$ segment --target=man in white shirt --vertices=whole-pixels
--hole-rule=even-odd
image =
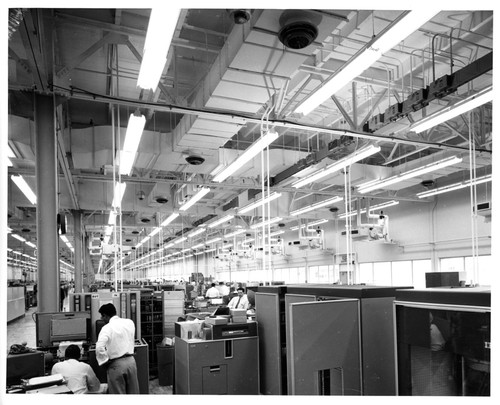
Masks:
[[[67,382],[67,387],[75,394],[100,393],[106,393],[107,389],[107,384],[101,384],[90,365],[79,361],[80,357],[80,349],[77,345],[71,344],[65,349],[65,361],[56,363],[51,370],[51,374],[61,374]]]
[[[210,288],[206,291],[205,297],[209,299],[214,298],[219,298],[220,296],[219,290],[216,288],[216,284],[214,283],[212,283]]]
[[[248,309],[249,307],[249,303],[247,295],[244,292],[244,288],[242,287],[238,287],[237,290],[237,296],[232,298],[228,305],[229,309]]]
[[[108,392],[111,394],[139,394],[139,385],[137,375],[137,368],[134,356],[134,344],[135,326],[132,320],[118,317],[116,309],[113,304],[109,303],[101,306],[99,310],[102,319],[105,323],[100,332],[96,344],[96,357],[97,361],[100,366],[105,365],[107,369]]]

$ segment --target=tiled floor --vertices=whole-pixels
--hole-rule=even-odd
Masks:
[[[36,348],[36,345],[35,312],[37,311],[37,307],[31,307],[25,314],[25,316],[12,321],[7,326],[7,350],[13,344],[20,344],[25,342],[29,348]],[[149,381],[149,394],[158,395],[172,395],[172,386],[160,386],[158,378],[154,378]]]

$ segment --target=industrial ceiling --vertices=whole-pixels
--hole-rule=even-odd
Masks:
[[[121,245],[134,247],[201,186],[211,187],[209,193],[165,228],[148,249],[155,249],[197,227],[232,212],[236,217],[191,240],[193,245],[260,221],[259,209],[240,216],[236,209],[258,198],[264,187],[283,195],[271,205],[271,216],[283,218],[276,226],[291,227],[299,221],[290,211],[336,196],[352,199],[353,204],[377,204],[394,200],[428,204],[433,200],[418,198],[417,192],[469,179],[471,163],[479,176],[492,174],[492,106],[490,102],[417,134],[412,128],[422,120],[440,110],[454,106],[476,95],[492,90],[493,11],[439,11],[308,113],[297,112],[299,105],[333,77],[348,69],[349,61],[371,47],[375,38],[383,37],[406,12],[386,10],[181,9],[159,85],[154,91],[139,88],[137,82],[151,9],[10,9],[8,51],[8,143],[15,156],[10,159],[8,194],[9,228],[37,245],[36,209],[10,179],[10,175],[21,174],[35,191],[34,94],[54,96],[59,154],[59,212],[68,219],[67,236],[71,243],[74,232],[71,212],[83,213],[83,230],[88,244],[102,238],[112,206],[116,150],[124,138],[129,116],[138,110],[147,120],[130,176],[120,177],[127,186],[121,205],[122,218]],[[268,129],[279,133],[266,154],[257,156],[221,183],[213,181],[215,169],[234,160]],[[300,188],[292,187],[293,182],[370,144],[380,147],[380,151],[331,175]],[[461,158],[459,163],[365,193],[359,193],[358,186],[371,180],[387,178],[453,156]],[[329,206],[300,215],[302,221],[333,217]],[[8,248],[33,254],[33,248],[9,236]],[[60,257],[73,264],[73,253],[61,242]],[[92,269],[97,272],[100,255],[91,256]],[[338,215],[346,211],[345,203],[337,203]],[[144,247],[126,260],[148,252]],[[104,264],[109,267],[114,260],[111,255]]]

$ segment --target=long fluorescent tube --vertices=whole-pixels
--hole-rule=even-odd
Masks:
[[[375,37],[372,43],[365,48],[359,51],[348,60],[342,69],[337,71],[321,84],[320,87],[303,100],[294,111],[306,115],[366,70],[373,64],[385,53],[407,37],[435,15],[438,12],[428,7],[420,7],[414,10],[408,11],[395,23],[384,32]]]
[[[324,223],[328,222],[328,219],[321,219],[319,220],[300,225],[300,228],[305,228],[307,225],[307,227],[319,225]],[[289,229],[292,231],[294,231],[299,229],[299,226],[294,226]]]
[[[145,125],[146,119],[143,115],[138,112],[136,112],[130,115],[125,137],[124,144],[120,152],[119,169],[120,174],[125,175],[129,175],[132,168]]]
[[[26,239],[21,236],[17,234],[12,233],[11,236],[18,240],[22,242],[26,242]]]
[[[249,227],[252,229],[256,229],[260,227],[269,225],[273,224],[282,220],[282,218],[281,217],[277,217],[269,220],[263,221],[259,223],[254,224]]]
[[[391,206],[398,205],[400,201],[392,200],[391,201],[385,202],[377,205],[371,206],[370,207],[370,212],[379,209],[385,208]],[[339,215],[340,220],[341,219],[357,215],[357,210],[353,210],[346,214],[346,213]],[[366,213],[366,208],[364,208],[360,210],[360,214]]]
[[[232,237],[238,235],[239,235],[246,232],[246,229],[241,229],[237,230],[233,232],[229,233],[223,236],[226,238]]]
[[[11,175],[11,178],[17,186],[23,193],[26,197],[32,204],[36,204],[37,202],[37,198],[35,194],[21,175]]]
[[[112,203],[112,207],[116,208],[121,206],[121,202],[126,189],[126,183],[121,183],[117,182],[115,185],[114,191],[114,195]]]
[[[452,191],[475,185],[493,181],[492,180],[492,174],[483,176],[479,177],[474,181],[469,180],[462,182],[452,184],[445,186],[439,187],[435,189],[422,192],[416,194],[418,198],[423,198]]]
[[[417,133],[422,132],[471,110],[493,100],[493,91],[491,87],[483,91],[453,105],[445,108],[420,121],[409,129]]]
[[[155,90],[161,78],[165,65],[170,46],[180,13],[180,9],[173,9],[169,7],[154,7],[151,11],[140,70],[137,85],[142,88]]]
[[[177,213],[173,213],[163,221],[160,225],[162,227],[166,226],[167,225],[177,218],[180,215]]]
[[[192,237],[196,236],[206,231],[206,228],[198,228],[198,229],[192,232],[188,235],[187,236],[191,238]]]
[[[380,151],[382,149],[378,146],[372,145],[367,146],[363,147],[358,150],[334,163],[331,164],[297,181],[292,184],[293,187],[298,188],[316,181],[326,176],[338,171]]]
[[[208,228],[212,228],[223,223],[228,221],[235,217],[234,216],[234,215],[229,214],[209,224],[207,224]]]
[[[323,207],[336,203],[343,200],[343,198],[342,197],[336,196],[337,197],[330,198],[310,205],[290,212],[290,215],[293,216],[301,214]]]
[[[187,240],[187,237],[183,237],[179,239],[174,241],[173,243],[176,244],[178,244]]]
[[[161,229],[161,227],[158,227],[154,229],[149,235],[151,237],[152,237],[159,233]]]
[[[255,142],[248,148],[239,157],[223,170],[214,177],[213,180],[215,182],[221,182],[238,170],[249,161],[268,146],[279,137],[279,133],[272,131],[268,131],[265,135],[260,138]]]
[[[449,166],[462,162],[462,158],[455,156],[447,158],[403,173],[385,179],[367,182],[359,186],[358,190],[360,193],[364,193],[378,189],[407,179],[411,178],[443,168]]]
[[[8,158],[15,158],[16,156],[13,152],[9,145],[8,147],[7,150],[7,166],[13,166],[12,161]]]
[[[206,245],[220,241],[223,238],[219,237],[217,237],[206,241],[205,242]]]
[[[278,198],[283,194],[276,192],[274,192],[269,195],[243,207],[243,208],[238,209],[238,214],[242,214],[250,211],[265,204]]]
[[[208,187],[203,187],[198,190],[196,194],[194,195],[178,209],[181,211],[185,211],[195,204],[197,202],[202,199],[202,198],[212,190]]]

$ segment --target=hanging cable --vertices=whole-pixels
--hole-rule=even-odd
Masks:
[[[472,112],[468,111],[469,143],[469,160],[470,192],[471,223],[472,260],[473,284],[477,284],[478,280],[478,238],[477,203],[476,168],[476,163],[475,146],[473,128],[473,121]]]

